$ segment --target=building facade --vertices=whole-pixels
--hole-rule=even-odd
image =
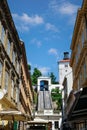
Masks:
[[[3,102],[5,101],[7,105],[6,107],[13,108],[14,108],[18,107],[19,103],[18,105],[19,99],[19,86],[20,72],[21,56],[20,41],[16,30],[10,13],[7,3],[5,0],[1,1],[0,2],[0,88],[4,90],[5,92],[5,98]]]
[[[73,78],[72,71],[66,75],[63,82],[62,96],[62,121],[63,121],[67,118],[67,114],[66,111],[67,113],[68,101],[69,97],[72,92]]]
[[[82,6],[78,11],[74,28],[73,37],[72,36],[71,51],[72,49],[70,65],[72,67],[73,75],[73,89],[72,93],[71,93],[68,101],[67,110],[67,122],[71,127],[74,130],[86,130],[87,128],[87,102],[86,104],[87,98],[87,0],[83,0]]]
[[[22,45],[20,40],[16,29],[10,12],[7,1],[6,0],[0,1],[0,120],[1,118],[0,125],[0,130],[3,126],[5,128],[3,129],[9,130],[13,128],[16,130],[17,129],[21,129],[19,128],[21,124],[19,123],[23,122],[22,123],[32,119],[32,108],[33,98],[32,94],[33,90],[32,89],[30,76],[28,72],[26,56],[25,49]],[[24,127],[22,127],[23,130],[26,128]]]
[[[69,52],[64,52],[64,58],[58,62],[59,74],[59,82],[62,86],[62,117],[61,126],[61,130],[63,127],[63,123],[65,120],[67,116],[66,112],[67,108],[68,99],[72,89],[73,81],[72,68],[70,66],[70,61]]]
[[[60,90],[61,90],[61,85],[57,84],[51,84],[51,79],[50,77],[40,76],[42,77],[38,77],[37,87],[38,93],[38,98],[37,111],[35,113],[35,117],[34,122],[36,123],[37,121],[39,125],[39,122],[43,120],[44,123],[45,121],[48,125],[49,127],[49,122],[51,125],[50,124],[50,129],[48,128],[48,130],[52,129],[53,130],[55,130],[60,129],[61,119],[61,111],[58,111],[56,106],[57,106],[55,101],[55,106],[54,103],[52,100],[51,93],[52,89],[56,88]],[[39,121],[38,119],[39,117]]]
[[[33,118],[33,91],[31,82],[30,73],[28,69],[27,59],[26,56],[26,52],[25,48],[24,43],[25,42],[21,41],[21,47],[22,53],[21,58],[22,56],[21,61],[21,75],[20,90],[20,109],[22,112],[23,113],[26,115],[27,115],[27,120],[32,120]],[[25,129],[26,130],[26,122],[21,122],[21,126],[20,124],[21,128],[21,130],[23,129],[24,130]]]
[[[30,77],[30,73],[28,69],[27,59],[26,56],[26,52],[25,47],[23,42],[21,42],[22,54],[21,69],[21,83],[20,90],[20,94],[21,107],[24,113],[25,111],[27,115],[28,114],[30,117],[31,118],[32,118],[31,115],[32,115],[33,103],[33,90]],[[25,101],[25,105],[24,106],[22,102],[23,101],[24,103]],[[22,100],[21,102],[21,98]]]

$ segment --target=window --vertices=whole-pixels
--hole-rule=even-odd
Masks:
[[[66,98],[67,93],[67,78],[64,84],[64,88],[65,100],[67,97]]]
[[[64,71],[67,72],[67,70]]]
[[[79,75],[78,84],[78,91],[82,86],[82,81],[83,83],[82,76],[82,70]]]
[[[78,52],[78,58],[80,55],[80,50],[81,52],[80,48],[80,44],[78,42],[77,54]]]
[[[19,101],[19,91],[18,86],[17,84],[16,91],[16,103],[20,102]]]
[[[4,43],[5,31],[3,25],[2,27],[1,36],[1,40],[3,44],[4,44]]]
[[[80,74],[80,86],[82,82],[82,71]]]
[[[17,71],[19,74],[19,62],[17,60]]]
[[[8,39],[7,50],[8,55],[10,55],[10,51],[11,45],[10,41]]]
[[[65,64],[65,68],[68,67],[68,64]]]
[[[13,49],[12,61],[15,66],[15,51]]]
[[[86,126],[85,128],[85,122],[79,122],[81,123],[77,123],[76,126],[76,130],[85,130]]]
[[[81,39],[82,43],[82,47],[83,46],[85,38],[84,37],[84,31],[83,29]]]
[[[76,65],[78,62],[78,55],[76,53]]]
[[[86,64],[85,62],[83,66],[84,72],[84,79],[87,78],[86,68]]]
[[[0,22],[0,28],[2,28],[1,21]],[[0,39],[1,41],[1,30],[0,32]],[[0,42],[0,43],[1,43],[2,42]]]
[[[80,54],[80,50],[81,52],[80,48],[80,44],[78,43],[76,56],[76,63],[78,63],[78,61]]]
[[[12,78],[11,85],[11,96],[13,99],[13,95],[14,93],[13,94],[14,90],[14,80]]]
[[[9,77],[9,75],[7,71],[5,71],[5,89],[8,90]]]
[[[59,127],[59,122],[57,121],[55,121],[55,129],[58,129]]]
[[[0,84],[1,86],[2,74],[2,63],[0,61]]]

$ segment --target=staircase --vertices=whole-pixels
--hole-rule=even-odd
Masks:
[[[44,112],[44,110],[52,110],[52,101],[50,91],[39,91],[38,98],[38,112]]]

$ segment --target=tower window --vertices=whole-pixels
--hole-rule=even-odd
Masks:
[[[65,64],[65,67],[68,67],[68,64]]]

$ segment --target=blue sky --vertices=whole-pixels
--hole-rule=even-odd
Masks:
[[[77,10],[82,4],[82,0],[7,0],[10,8],[15,25],[19,35],[20,39],[24,41],[26,50],[27,60],[30,65],[31,63],[32,71],[36,66],[41,71],[44,76],[51,72],[53,72],[57,78],[58,81],[58,66],[57,61],[61,60],[63,57],[63,52],[67,51],[71,52],[70,47],[73,31]]]

